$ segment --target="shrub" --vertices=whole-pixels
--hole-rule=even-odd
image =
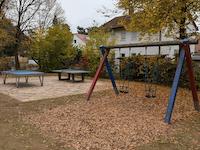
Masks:
[[[39,65],[41,70],[45,71],[47,72],[51,70],[56,69],[68,68],[73,63],[76,56],[76,52],[75,48],[72,47],[72,34],[68,28],[65,25],[59,24],[48,29],[47,33],[39,32],[35,35],[34,40],[31,47],[30,57],[34,57],[35,60],[38,60]]]
[[[11,68],[14,64],[11,63],[14,62],[13,58],[9,57],[0,57],[0,71],[6,70],[10,70]]]
[[[94,27],[89,33],[89,38],[85,47],[83,51],[83,56],[86,61],[87,59],[87,68],[91,71],[91,75],[93,75],[96,71],[99,65],[101,55],[99,49],[100,46],[103,45],[110,45],[114,44],[114,41],[111,41],[109,40],[110,34],[103,29],[102,28]],[[105,71],[106,70],[102,71],[105,72]]]
[[[129,58],[125,58],[122,62],[121,65],[121,78],[123,79],[128,76],[129,81],[130,80],[141,81],[145,82],[145,75],[147,75],[151,80],[153,83],[153,79],[156,75],[156,83],[161,84],[168,85],[172,86],[171,85],[173,81],[176,69],[177,63],[177,62],[165,59],[166,58],[156,57],[147,57],[145,60],[145,56],[142,56],[138,55]],[[180,80],[180,86],[185,87],[189,87],[189,78],[188,80],[187,70],[186,66],[184,66]],[[199,66],[195,63],[193,63],[193,67],[195,74],[196,80],[199,87],[200,87],[200,71]],[[119,76],[119,74],[115,76]],[[144,70],[146,69],[147,71]]]

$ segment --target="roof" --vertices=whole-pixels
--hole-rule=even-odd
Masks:
[[[88,39],[88,35],[80,34],[76,33],[73,35],[76,35],[79,39],[85,43],[86,43]]]
[[[131,17],[127,15],[123,16],[116,17],[114,18],[102,25],[102,27],[103,27],[108,30],[113,29],[120,28],[124,28],[124,25],[123,27],[122,22],[126,21],[129,22],[131,21]],[[199,30],[197,24],[193,21],[191,21],[191,22],[197,32]]]
[[[130,16],[125,15],[127,16],[122,16],[116,17],[102,25],[102,27],[103,27],[108,30],[118,28],[124,28],[124,26],[122,24],[123,21],[128,21],[129,23],[130,19]]]

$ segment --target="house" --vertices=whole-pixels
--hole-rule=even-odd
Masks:
[[[200,54],[200,41],[199,39],[197,46],[196,44],[195,52]]]
[[[200,65],[200,41],[199,39],[198,43],[195,48],[195,52],[192,56],[192,60],[196,62]]]
[[[130,17],[128,16],[118,16],[120,17],[116,17],[102,25],[105,29],[111,33],[111,39],[115,39],[116,43],[116,45],[127,44],[131,44],[143,42],[149,42],[168,41],[174,41],[174,38],[172,37],[167,37],[165,36],[165,32],[162,31],[162,32],[155,34],[151,36],[146,36],[141,39],[140,33],[136,32],[130,32],[125,29],[121,22],[124,21],[122,22],[126,21],[127,23],[130,22]],[[144,55],[165,55],[168,57],[173,58],[179,51],[179,46],[166,46],[160,47],[156,46],[158,47],[148,47],[132,48],[128,48],[114,49],[116,61],[117,61],[117,58],[124,57],[129,57],[133,55],[139,55],[137,54]],[[191,23],[189,26],[188,32],[199,30],[195,23]],[[191,52],[194,53],[195,51],[195,45],[191,45]]]
[[[80,34],[77,33],[73,34],[73,46],[77,46],[79,48],[86,46],[86,43],[88,39],[88,35]]]

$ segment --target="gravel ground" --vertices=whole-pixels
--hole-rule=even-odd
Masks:
[[[144,85],[140,83],[131,83],[130,87],[131,89],[129,94],[122,94],[119,96],[115,96],[113,91],[107,91],[100,95],[96,94],[92,96],[91,101],[86,102],[85,97],[83,96],[76,100],[71,100],[69,97],[69,102],[64,105],[55,107],[50,109],[45,109],[40,113],[29,114],[24,117],[25,122],[32,124],[41,130],[42,133],[52,137],[63,142],[67,147],[71,147],[78,150],[101,150],[130,150],[134,149],[138,146],[149,143],[157,139],[161,136],[166,136],[173,133],[173,124],[176,124],[190,116],[195,114],[191,96],[191,92],[183,89],[179,90],[172,120],[172,125],[163,124],[163,120],[167,105],[167,101],[169,96],[170,88],[166,87],[158,86],[158,90],[157,97],[153,99],[144,98]]]

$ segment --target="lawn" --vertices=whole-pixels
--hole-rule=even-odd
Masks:
[[[0,94],[0,139],[0,149],[5,150],[19,150],[23,149],[32,150],[38,149],[42,150],[53,149],[51,150],[76,149],[103,149],[107,150],[112,149],[137,149],[141,150],[158,149],[200,149],[200,118],[199,113],[195,112],[194,110],[190,91],[182,89],[178,91],[177,99],[171,125],[163,124],[163,119],[166,109],[170,88],[161,86],[158,87],[158,96],[154,99],[150,99],[144,98],[143,84],[139,83],[131,83],[131,92],[125,95],[115,96],[112,90],[95,92],[91,97],[91,101],[87,102],[84,94],[63,97],[23,103],[2,94]]]

